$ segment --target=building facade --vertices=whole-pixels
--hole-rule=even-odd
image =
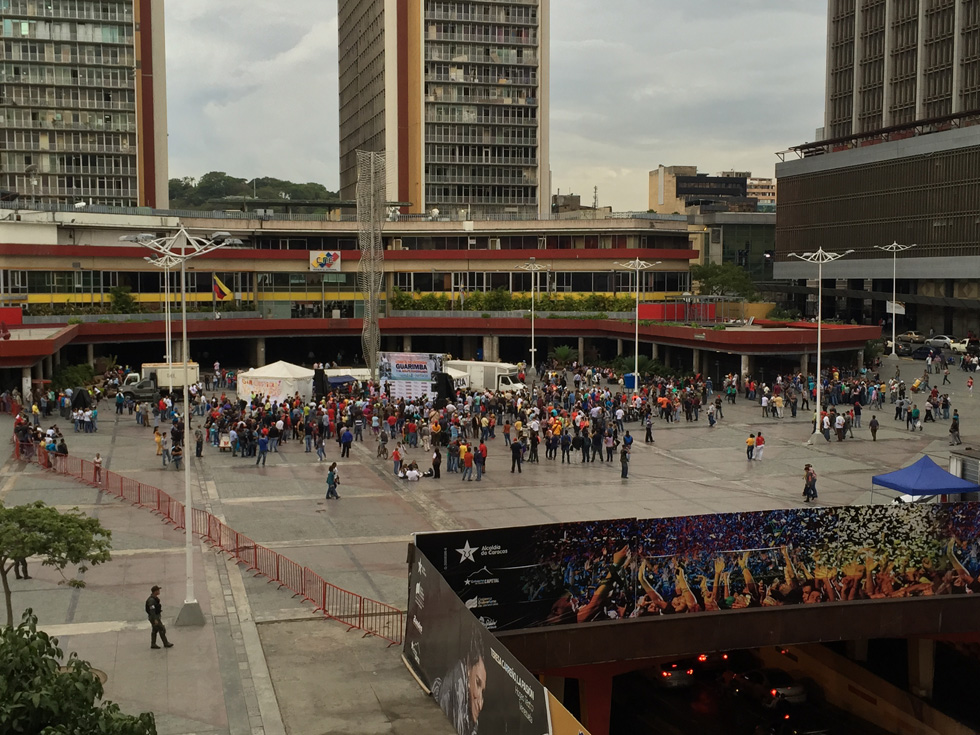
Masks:
[[[688,207],[703,206],[719,202],[733,203],[740,200],[747,205],[747,175],[736,176],[727,174],[743,172],[729,172],[714,176],[698,173],[696,166],[669,166],[659,165],[657,169],[649,172],[648,197],[648,210],[661,214],[684,214]]]
[[[827,71],[824,130],[818,138],[826,140],[980,109],[980,5],[974,0],[828,0]]]
[[[410,203],[409,212],[466,211],[469,218],[504,215],[524,217],[547,213],[550,207],[549,121],[549,0],[511,0],[507,2],[457,2],[450,0],[341,0],[339,4],[339,34],[341,198],[355,199],[357,150],[385,151],[389,200]]]
[[[166,84],[163,0],[47,0],[3,0],[0,4],[0,131],[0,189],[17,194],[21,202],[86,203],[114,206],[166,207],[168,203]]]

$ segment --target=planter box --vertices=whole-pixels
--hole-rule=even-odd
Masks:
[[[474,318],[481,318],[484,313],[489,314],[491,318],[529,318],[531,310],[488,311],[474,311],[400,310],[391,310],[388,315],[395,317],[430,318],[434,316],[445,317]],[[600,313],[595,311],[577,311],[557,312],[549,310],[539,310],[535,312],[535,319],[548,319],[552,314],[556,318],[578,318]],[[631,320],[635,318],[635,312],[603,312],[612,320]]]
[[[143,321],[148,322],[165,321],[165,313],[150,313],[146,314],[89,314],[42,316],[23,316],[23,325],[62,325],[75,322],[94,323]],[[219,312],[222,320],[231,319],[247,319],[261,318],[261,314],[256,311],[242,311],[238,312]],[[188,312],[187,317],[188,321],[199,320],[214,320],[214,312]],[[172,320],[180,322],[181,316],[179,310],[171,314]]]

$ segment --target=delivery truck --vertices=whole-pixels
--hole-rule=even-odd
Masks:
[[[171,392],[176,397],[182,397],[185,384],[185,365],[181,362],[169,363],[144,363],[139,372],[131,372],[126,375],[120,390],[126,398],[138,400],[154,400]],[[186,366],[186,381],[191,385],[199,382],[200,376],[199,363],[189,362]]]

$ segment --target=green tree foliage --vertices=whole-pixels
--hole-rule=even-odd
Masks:
[[[196,179],[188,177],[169,180],[170,207],[176,209],[197,209],[206,210],[240,208],[243,202],[255,198],[266,200],[312,200],[329,202],[338,200],[338,193],[327,190],[323,185],[313,182],[299,183],[268,177],[260,177],[255,180],[233,177],[224,172],[211,171]],[[230,203],[226,206],[212,201],[228,198]]]
[[[101,701],[104,693],[101,681],[92,671],[90,664],[72,653],[63,666],[64,655],[56,639],[37,629],[37,618],[29,608],[18,627],[9,626],[0,630],[0,733],[37,733],[41,735],[73,735],[85,733],[105,735],[156,735],[155,718],[151,712],[133,716],[122,713],[117,705],[109,701]]]
[[[561,345],[554,348],[548,355],[550,359],[554,360],[561,366],[567,365],[578,358],[578,350],[566,345]]]
[[[52,389],[59,391],[69,387],[73,389],[79,386],[90,386],[94,381],[94,376],[95,372],[93,367],[87,363],[84,363],[75,365],[63,364],[56,369],[53,376],[51,385]]]
[[[61,572],[69,565],[77,566],[78,575],[88,570],[86,564],[96,565],[109,561],[111,532],[101,526],[97,519],[85,516],[76,508],[63,512],[37,501],[31,504],[7,507],[0,503],[0,578],[5,600],[8,627],[13,625],[12,597],[8,577],[16,558],[41,557],[43,566],[53,566]],[[77,578],[65,578],[61,583],[76,587],[84,587],[84,581]]]
[[[114,286],[110,291],[111,313],[122,314],[131,314],[140,312],[140,307],[138,303],[132,295],[130,286]]]
[[[733,296],[749,299],[754,299],[757,295],[756,289],[748,273],[740,267],[730,263],[721,264],[713,263],[691,266],[691,278],[699,283],[699,291],[702,295]]]

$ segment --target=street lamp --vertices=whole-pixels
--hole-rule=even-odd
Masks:
[[[135,242],[155,253],[146,261],[168,270],[175,265],[180,264],[181,278],[182,342],[181,355],[183,365],[184,429],[184,483],[185,495],[184,512],[186,591],[185,600],[176,620],[176,625],[203,625],[205,621],[194,591],[193,568],[192,502],[190,476],[190,457],[188,452],[190,425],[188,371],[187,373],[188,353],[186,294],[186,261],[198,256],[207,254],[225,245],[240,245],[241,241],[224,232],[215,232],[207,239],[190,235],[181,225],[179,230],[172,236],[159,238],[145,234],[121,237],[120,241]],[[168,372],[172,373],[169,344],[168,337]]]
[[[539,272],[546,269],[548,267],[536,262],[536,258],[532,256],[528,261],[514,267],[531,273],[532,278],[531,319],[531,345],[530,349],[531,363],[531,373],[535,373],[536,358],[535,335],[535,310],[536,286]]]
[[[801,255],[789,252],[788,256],[818,265],[818,294],[817,341],[816,394],[816,413],[817,419],[814,425],[814,431],[806,443],[811,445],[820,428],[821,412],[822,407],[821,400],[821,382],[822,324],[822,272],[823,264],[833,262],[845,256],[854,252],[854,250],[848,250],[842,253],[825,252],[822,247],[815,252],[805,253]]]
[[[634,371],[634,385],[633,389],[634,393],[638,391],[639,385],[638,363],[639,353],[639,342],[638,338],[639,318],[640,272],[662,263],[662,261],[651,263],[637,259],[623,263],[615,263],[619,267],[635,271],[636,275],[636,303],[635,310]]]
[[[882,246],[878,245],[873,246],[877,249],[893,253],[893,288],[892,311],[892,356],[897,356],[896,345],[896,328],[897,306],[897,254],[916,247],[916,244],[899,245],[897,241],[889,245]]]

